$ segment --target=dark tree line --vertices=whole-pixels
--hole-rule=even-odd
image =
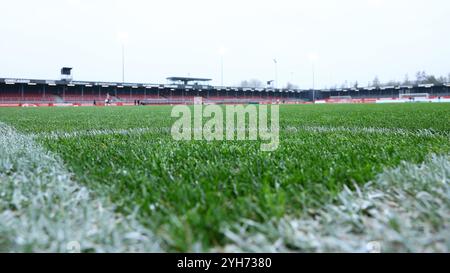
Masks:
[[[242,81],[239,85],[241,87],[255,88],[259,88],[264,87],[264,83],[261,81],[257,79],[252,79],[250,80],[246,80]]]
[[[411,79],[408,74],[406,74],[403,81],[394,81],[394,80],[382,82],[377,75],[373,81],[367,84],[368,87],[374,87],[397,86],[404,86],[422,84],[433,84],[437,85],[446,83],[450,83],[450,72],[447,76],[437,76],[430,74],[428,74],[424,71],[418,71],[415,75],[415,79]],[[266,86],[266,83],[256,79],[242,81],[238,86],[242,87],[258,88]],[[340,88],[353,88],[364,87],[358,82],[350,82],[346,81],[340,85]],[[288,82],[284,88],[290,89],[294,89],[298,88],[298,86]],[[331,86],[331,88],[338,88],[338,84],[334,86]]]
[[[416,73],[416,74],[414,79],[411,79],[409,75],[406,74],[403,81],[396,81],[392,80],[384,82],[381,81],[377,75],[373,81],[367,84],[368,87],[375,87],[396,86],[402,86],[422,84],[433,84],[437,85],[446,83],[450,83],[450,72],[447,77],[443,76],[437,76],[430,74],[428,74],[424,71],[420,71]],[[339,87],[342,88],[363,87],[363,85],[360,85],[358,82],[350,83],[346,81]],[[338,88],[337,85],[331,88]]]
[[[407,73],[405,76],[403,81],[395,81],[381,82],[379,78],[377,77],[368,85],[371,87],[396,86],[402,85],[425,84],[435,84],[437,85],[446,83],[450,82],[450,72],[447,77],[443,76],[437,76],[430,74],[428,74],[424,71],[420,71],[415,74],[415,79],[410,79],[409,75]]]

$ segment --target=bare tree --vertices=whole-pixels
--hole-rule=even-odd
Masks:
[[[424,71],[418,71],[415,75],[416,79],[411,80],[408,74],[405,74],[403,81],[391,80],[387,82],[381,82],[378,76],[375,77],[373,81],[368,83],[368,87],[373,87],[394,86],[406,85],[419,84],[433,84],[437,85],[445,83],[450,83],[450,72],[447,77],[443,76],[437,76],[430,74],[428,74]],[[341,89],[345,89],[351,87],[359,88],[359,83],[357,80],[354,84],[350,82],[350,84],[347,80],[342,84],[340,86]],[[338,85],[334,85],[336,89]],[[288,87],[289,85],[291,83],[288,83]]]
[[[239,85],[241,87],[249,87],[249,82],[246,80],[242,81],[241,82]]]
[[[418,84],[422,84],[426,83],[427,77],[427,75],[425,71],[418,71],[416,74],[416,83]]]
[[[376,76],[373,81],[372,84],[373,87],[380,87],[381,83],[378,77],[379,76]]]
[[[263,87],[263,82],[257,79],[254,79],[250,80],[250,83],[251,87],[258,88]]]
[[[256,79],[252,79],[248,81],[246,80],[245,80],[241,82],[240,87],[241,87],[258,88],[263,87],[263,83],[260,80]]]
[[[437,80],[439,83],[440,84],[446,83],[447,81],[446,77],[444,76],[440,76]]]
[[[300,88],[296,85],[289,82],[288,82],[286,86],[286,89],[297,89]]]
[[[383,84],[381,85],[383,86],[399,86],[400,84],[400,82],[393,80],[391,80]]]
[[[440,84],[440,83],[437,78],[433,75],[430,75],[426,76],[424,83],[427,84]]]
[[[410,75],[406,74],[403,82],[403,85],[410,85],[411,83],[410,78],[409,80],[409,76]]]

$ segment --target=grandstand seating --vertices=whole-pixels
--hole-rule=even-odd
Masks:
[[[62,100],[66,102],[87,102],[100,101],[105,100],[106,96],[92,95],[82,95],[84,96],[79,95],[75,95],[69,94],[70,95],[66,95],[62,96]]]
[[[185,85],[189,80],[184,84],[156,84],[109,82],[87,82],[60,80],[36,80],[0,78],[0,104],[4,105],[37,104],[41,103],[74,104],[92,104],[95,100],[100,106],[110,93],[112,102],[122,105],[129,104],[134,104],[138,101],[150,104],[154,103],[161,104],[172,104],[193,103],[195,97],[202,96],[207,103],[291,103],[338,100],[346,97],[354,101],[374,101],[382,99],[398,100],[403,94],[429,94],[429,99],[447,99],[450,95],[450,83],[402,86],[398,86],[347,88],[334,88],[323,90],[305,90],[273,89],[272,87],[260,88],[224,87],[216,87],[208,85]]]
[[[86,103],[90,104],[95,101],[100,104],[106,99],[108,93],[94,91],[82,93],[71,90],[63,93],[59,92],[54,94],[47,94],[43,95],[38,92],[25,92],[22,98],[21,92],[0,92],[0,103],[50,103],[54,102],[67,103]],[[293,102],[299,101],[299,98],[290,98],[285,94],[261,93],[251,94],[245,93],[229,92],[228,95],[212,92],[207,95],[203,93],[203,100],[208,103],[254,103]],[[163,94],[155,94],[155,91],[150,94],[133,94],[133,92],[124,92],[115,96],[111,95],[112,102],[132,104],[136,101],[145,102],[152,104],[176,104],[193,103],[196,96],[191,93],[182,95],[181,92],[167,92]],[[363,97],[369,98],[377,96],[367,95]]]
[[[18,92],[0,92],[0,102],[9,103],[39,102],[52,102],[56,101],[53,95],[45,95],[37,93],[24,93],[23,96]]]
[[[0,82],[0,104],[26,104],[53,103],[92,104],[95,100],[100,106],[110,93],[112,103],[125,104],[134,104],[138,101],[149,104],[192,104],[195,97],[202,96],[205,103],[228,103],[232,104],[243,103],[295,103],[313,100],[313,94],[311,90],[303,90],[299,92],[275,92],[271,90],[265,90],[261,92],[251,92],[236,88],[227,88],[227,90],[214,88],[198,90],[194,88],[188,90],[180,88],[166,87],[146,87],[135,85],[128,85],[120,87],[116,85],[85,84],[81,85],[70,84],[44,84],[40,83],[30,84],[9,84]],[[337,90],[316,91],[314,99],[321,101],[332,101],[336,98],[348,97],[355,101],[359,100],[363,102],[372,101],[379,99],[388,99],[395,100],[406,91],[401,88],[385,88],[383,89]],[[412,93],[428,93],[431,99],[448,98],[450,89],[448,85],[429,88],[416,87],[406,90]]]
[[[118,99],[123,101],[136,100],[155,99],[160,99],[163,97],[156,95],[145,95],[139,94],[141,95],[118,95],[117,98]]]

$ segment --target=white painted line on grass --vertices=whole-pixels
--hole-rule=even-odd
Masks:
[[[42,148],[29,137],[18,133],[10,126],[0,122],[0,252],[77,252],[81,251],[98,252],[161,252],[159,244],[153,235],[136,221],[134,216],[126,217],[116,213],[112,204],[104,199],[94,199],[87,189],[75,183],[71,173],[66,170],[62,162],[58,157]]]
[[[362,188],[356,187],[355,191],[347,188],[336,198],[336,203],[328,205],[309,216],[299,219],[287,217],[281,220],[274,220],[267,223],[257,223],[247,220],[224,231],[226,235],[233,243],[217,251],[236,252],[419,252],[450,252],[450,156],[432,156],[423,163],[418,165],[406,163],[395,169],[387,169],[372,182]]]
[[[330,126],[300,126],[296,127],[290,126],[284,130],[290,132],[300,132],[305,131],[315,133],[325,133],[338,132],[358,134],[380,134],[396,136],[406,136],[429,137],[450,137],[450,133],[444,132],[437,132],[433,130],[429,129],[422,129],[414,130],[399,128],[388,128],[366,127],[352,127],[336,126],[338,127]]]
[[[28,135],[32,138],[56,139],[65,139],[85,137],[105,136],[112,135],[141,135],[147,133],[160,133],[165,132],[170,133],[171,128],[130,128],[128,129],[101,129],[85,130],[65,132],[58,131],[39,133]]]
[[[365,127],[346,127],[340,126],[336,127],[330,126],[313,126],[306,125],[302,126],[290,126],[280,129],[281,132],[292,133],[310,132],[311,133],[328,133],[337,132],[357,134],[378,134],[394,136],[405,136],[428,137],[443,137],[450,138],[450,133],[446,132],[439,132],[429,129],[422,129],[414,130],[399,128],[387,128]],[[32,138],[55,139],[53,140],[63,139],[115,135],[129,135],[134,136],[149,133],[171,133],[171,127],[163,127],[155,128],[143,127],[141,128],[117,129],[101,129],[85,130],[65,132],[58,131],[38,133],[28,135]]]

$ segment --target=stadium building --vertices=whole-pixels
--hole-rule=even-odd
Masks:
[[[61,80],[48,80],[0,78],[0,106],[22,106],[26,105],[45,106],[70,105],[104,105],[106,99],[109,95],[112,105],[146,105],[193,104],[195,97],[202,97],[205,103],[228,104],[239,104],[244,103],[267,104],[275,103],[288,104],[310,103],[314,101],[318,103],[358,103],[412,101],[421,101],[428,100],[433,102],[450,101],[450,83],[438,85],[431,84],[402,86],[369,87],[342,89],[311,90],[295,89],[279,89],[271,87],[260,88],[230,87],[210,86],[210,79],[201,78],[171,77],[167,78],[168,84],[132,83],[109,82],[73,81],[71,74],[71,68],[61,68]]]

